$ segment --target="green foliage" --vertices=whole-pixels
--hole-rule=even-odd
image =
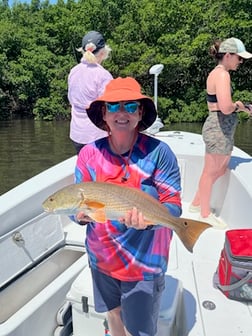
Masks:
[[[210,1],[202,0],[187,1],[183,0],[161,0],[157,1],[145,0],[59,0],[52,6],[49,0],[32,0],[28,3],[21,3],[16,0],[11,8],[8,4],[8,0],[0,0],[0,119],[11,118],[12,114],[25,115],[39,119],[49,120],[70,118],[69,105],[67,98],[67,77],[70,70],[80,59],[80,54],[75,50],[80,46],[83,35],[91,29],[101,31],[107,42],[112,48],[112,57],[103,64],[115,76],[133,76],[141,83],[144,93],[152,96],[154,89],[154,78],[148,72],[152,65],[158,63],[164,64],[163,72],[158,76],[158,114],[165,123],[189,121],[203,121],[208,114],[205,99],[205,81],[210,70],[215,66],[208,52],[210,46],[216,38],[225,38],[233,36],[242,39],[248,50],[252,50],[252,40],[251,35],[252,21],[251,0],[214,0]],[[251,61],[246,61],[237,72],[232,74],[235,95],[233,99],[252,102],[252,70]],[[246,119],[248,115],[239,113],[240,120]]]

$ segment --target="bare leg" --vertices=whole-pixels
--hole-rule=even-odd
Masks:
[[[210,154],[206,153],[205,158],[205,162],[202,174],[199,183],[199,187],[193,200],[192,204],[196,206],[197,205],[201,205],[201,217],[208,217],[211,211],[210,207],[210,203],[212,190],[213,185],[218,178],[224,174],[227,168],[230,159],[230,155]]]
[[[133,336],[128,332],[125,328],[125,332],[127,336]]]
[[[120,315],[121,307],[116,307],[116,308],[112,310],[107,313],[109,328],[110,332],[112,336],[130,336],[130,334],[126,333]]]
[[[199,206],[200,204],[200,197],[199,190],[197,190],[197,191],[192,202],[192,205],[195,206]]]

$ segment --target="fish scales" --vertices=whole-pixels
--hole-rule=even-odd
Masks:
[[[96,196],[97,201],[105,204],[105,209],[112,210],[117,210],[122,215],[124,215],[126,211],[132,210],[133,207],[135,207],[144,214],[144,217],[153,224],[159,224],[168,225],[171,229],[171,225],[172,217],[171,219],[167,208],[152,197],[145,193],[134,188],[127,188],[112,184],[102,183],[100,191]],[[90,193],[88,192],[89,186],[85,185],[83,189],[84,194],[90,199],[95,196],[92,190],[92,185],[90,185],[91,188]],[[104,189],[108,189],[106,193],[104,193]]]
[[[126,216],[125,213],[135,207],[143,214],[147,225],[158,224],[165,226],[174,230],[177,234],[187,249],[191,252],[195,243],[203,231],[212,226],[206,223],[186,218],[176,217],[172,216],[167,208],[156,199],[141,190],[111,183],[101,182],[84,182],[77,184],[73,184],[63,188],[47,198],[43,203],[44,211],[55,213],[75,214],[82,211],[91,218],[102,223],[109,219],[111,220]]]

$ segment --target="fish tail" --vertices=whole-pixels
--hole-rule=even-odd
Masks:
[[[183,243],[186,248],[191,252],[193,252],[193,248],[195,244],[199,237],[204,231],[212,226],[204,222],[185,218],[179,218],[181,222],[182,226],[177,227],[176,226],[175,231]]]

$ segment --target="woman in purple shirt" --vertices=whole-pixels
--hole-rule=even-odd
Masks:
[[[89,31],[83,38],[82,43],[82,47],[76,50],[81,52],[83,56],[79,64],[72,68],[68,77],[68,98],[71,105],[70,139],[72,140],[77,153],[78,154],[81,148],[86,144],[102,137],[106,136],[106,133],[95,126],[90,120],[87,115],[86,110],[95,99],[102,94],[106,85],[112,78],[112,76],[101,64],[109,55],[111,50],[100,33],[95,31]]]

